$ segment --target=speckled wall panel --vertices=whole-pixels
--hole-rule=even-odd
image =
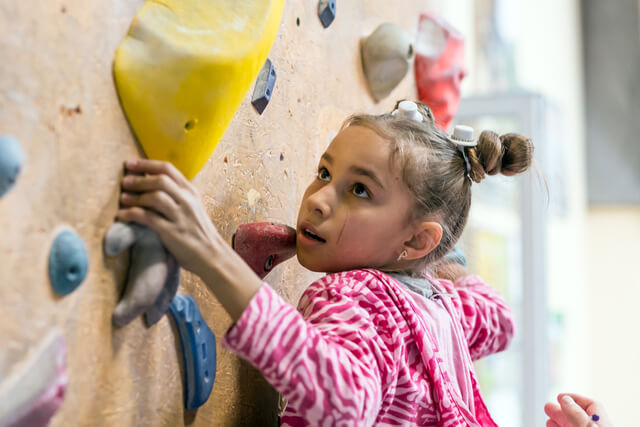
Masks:
[[[275,425],[277,395],[253,368],[218,345],[216,382],[210,399],[195,412],[184,412],[182,351],[173,321],[167,316],[148,329],[140,317],[122,329],[112,328],[111,317],[125,279],[127,257],[105,258],[101,242],[116,213],[123,160],[140,154],[118,102],[112,76],[113,56],[143,0],[0,1],[0,58],[4,58],[0,78],[0,134],[16,136],[25,152],[26,161],[14,186],[0,201],[0,233],[0,378],[7,377],[54,326],[63,332],[67,342],[69,384],[63,405],[53,420],[52,426],[234,426]],[[373,103],[364,81],[359,54],[359,39],[371,33],[382,21],[396,23],[415,35],[419,14],[438,1],[405,0],[402,7],[384,0],[338,1],[336,18],[326,30],[318,18],[317,1],[287,1],[279,33],[269,55],[278,75],[268,108],[260,116],[251,105],[251,88],[210,160],[194,179],[210,215],[228,241],[239,224],[260,221],[294,224],[301,194],[315,174],[316,160],[347,114],[357,111],[378,112],[389,110],[397,98],[416,96],[412,72],[379,104]],[[47,265],[51,244],[61,226],[74,228],[87,247],[90,269],[81,287],[63,298],[55,295],[49,283]],[[184,272],[179,291],[194,297],[217,338],[222,338],[231,321],[197,277]],[[306,285],[317,276],[301,269],[293,258],[278,267],[265,279],[288,300],[295,303]]]

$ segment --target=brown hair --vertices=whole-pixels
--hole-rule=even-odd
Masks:
[[[484,131],[479,135],[477,147],[463,147],[471,168],[467,173],[464,156],[448,135],[437,127],[431,110],[424,104],[417,102],[418,110],[423,117],[423,122],[394,116],[390,113],[375,115],[360,114],[351,116],[343,123],[341,130],[350,126],[365,126],[392,143],[392,155],[390,161],[393,165],[401,168],[403,180],[415,197],[416,203],[407,221],[426,220],[437,221],[443,228],[442,239],[436,248],[423,258],[408,262],[405,272],[419,275],[425,268],[441,258],[451,250],[459,238],[467,221],[471,200],[471,181],[478,183],[486,176],[499,173],[509,176],[523,172],[530,167],[533,155],[533,145],[527,137],[512,133],[500,136],[492,131]],[[399,100],[394,109],[398,108]]]

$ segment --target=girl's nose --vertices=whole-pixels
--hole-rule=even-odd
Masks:
[[[329,217],[332,211],[333,201],[335,198],[335,191],[331,185],[325,185],[307,197],[307,207],[310,212],[322,218]]]

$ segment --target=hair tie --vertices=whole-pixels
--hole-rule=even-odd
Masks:
[[[394,110],[391,114],[393,116],[397,116],[398,118],[405,119],[413,120],[419,122],[423,122],[423,116],[418,110],[417,104],[412,101],[402,101],[398,104],[398,108]]]
[[[474,139],[474,131],[472,127],[468,126],[461,125],[457,125],[454,129],[453,133],[450,138],[451,140],[457,147],[462,154],[465,162],[466,171],[466,175],[469,176],[471,169],[470,163],[465,151],[465,147],[472,147],[477,146],[477,140]]]

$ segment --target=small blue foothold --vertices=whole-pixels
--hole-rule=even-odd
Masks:
[[[336,0],[319,0],[318,5],[318,15],[321,22],[324,28],[326,28],[332,23],[335,18],[336,14]]]
[[[24,160],[24,153],[18,141],[14,138],[10,136],[0,136],[0,198],[13,186],[22,167]]]
[[[467,260],[465,254],[462,250],[457,247],[453,247],[455,248],[447,254],[444,258],[451,262],[454,262],[460,264],[461,266],[466,267],[467,265]]]
[[[64,296],[74,291],[84,279],[88,271],[88,256],[86,248],[81,238],[73,230],[63,230],[56,236],[51,249],[49,259],[49,274],[51,283],[54,290],[59,296]]]
[[[207,401],[212,390],[216,374],[216,343],[215,336],[203,318],[194,299],[186,294],[177,294],[171,303],[170,310],[176,322],[183,351],[185,369],[185,407],[189,410],[197,409]]]
[[[275,69],[271,61],[267,59],[256,80],[252,97],[252,105],[261,115],[269,102],[272,95],[276,79],[276,74]]]

